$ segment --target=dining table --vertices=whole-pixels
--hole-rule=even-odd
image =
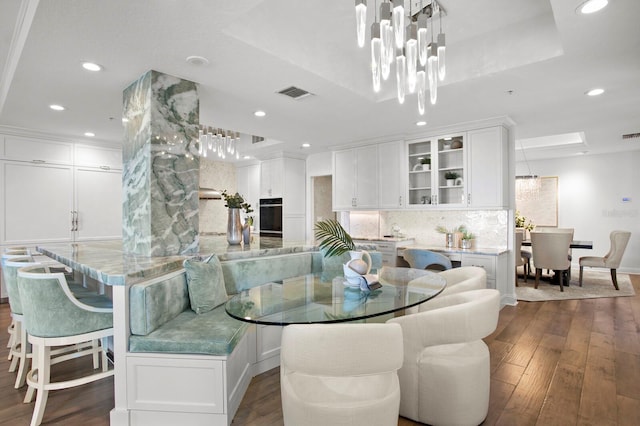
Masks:
[[[403,315],[405,309],[418,305],[438,295],[446,286],[446,280],[442,275],[432,271],[398,267],[383,267],[374,275],[366,275],[382,285],[378,288],[368,291],[362,290],[360,285],[353,285],[341,275],[328,279],[319,273],[305,275],[268,283],[243,291],[231,297],[225,304],[226,313],[237,320],[256,324],[285,326],[291,324],[337,323],[342,322],[361,321],[390,314]]]
[[[593,249],[593,241],[585,240],[572,240],[570,244],[570,248],[573,249]],[[522,246],[526,246],[530,247],[531,245],[531,240],[523,240],[522,245]]]

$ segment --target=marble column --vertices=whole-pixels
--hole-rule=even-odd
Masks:
[[[199,116],[199,101],[195,83],[151,70],[146,73],[124,90],[123,103],[125,133],[123,147],[123,246],[126,253],[148,256],[164,256],[197,253],[199,241],[199,214],[198,210],[199,158],[197,154],[197,147]]]

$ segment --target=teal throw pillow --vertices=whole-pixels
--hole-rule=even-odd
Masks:
[[[216,256],[213,255],[204,261],[198,261],[194,259],[188,259],[183,262],[186,273],[188,291],[192,310],[199,314],[205,313],[226,302],[228,297],[226,292],[221,264]]]

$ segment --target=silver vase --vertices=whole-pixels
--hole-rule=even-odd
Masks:
[[[240,208],[229,208],[228,212],[227,237],[228,245],[237,245],[241,243],[242,239],[242,226],[240,218]]]

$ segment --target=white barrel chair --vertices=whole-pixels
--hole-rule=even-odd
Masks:
[[[445,425],[477,425],[483,422],[488,412],[490,385],[490,355],[487,345],[481,340],[496,330],[500,306],[500,292],[494,289],[479,289],[437,297],[419,306],[421,312],[391,319],[386,323],[396,323],[402,327],[404,347],[404,363],[398,373],[401,391],[400,415],[416,421],[436,426]]]
[[[289,325],[283,329],[281,349],[281,389],[284,426],[320,426],[335,425],[366,426],[397,426],[400,394],[397,371],[402,365],[403,353],[402,333],[398,324],[319,324]]]

